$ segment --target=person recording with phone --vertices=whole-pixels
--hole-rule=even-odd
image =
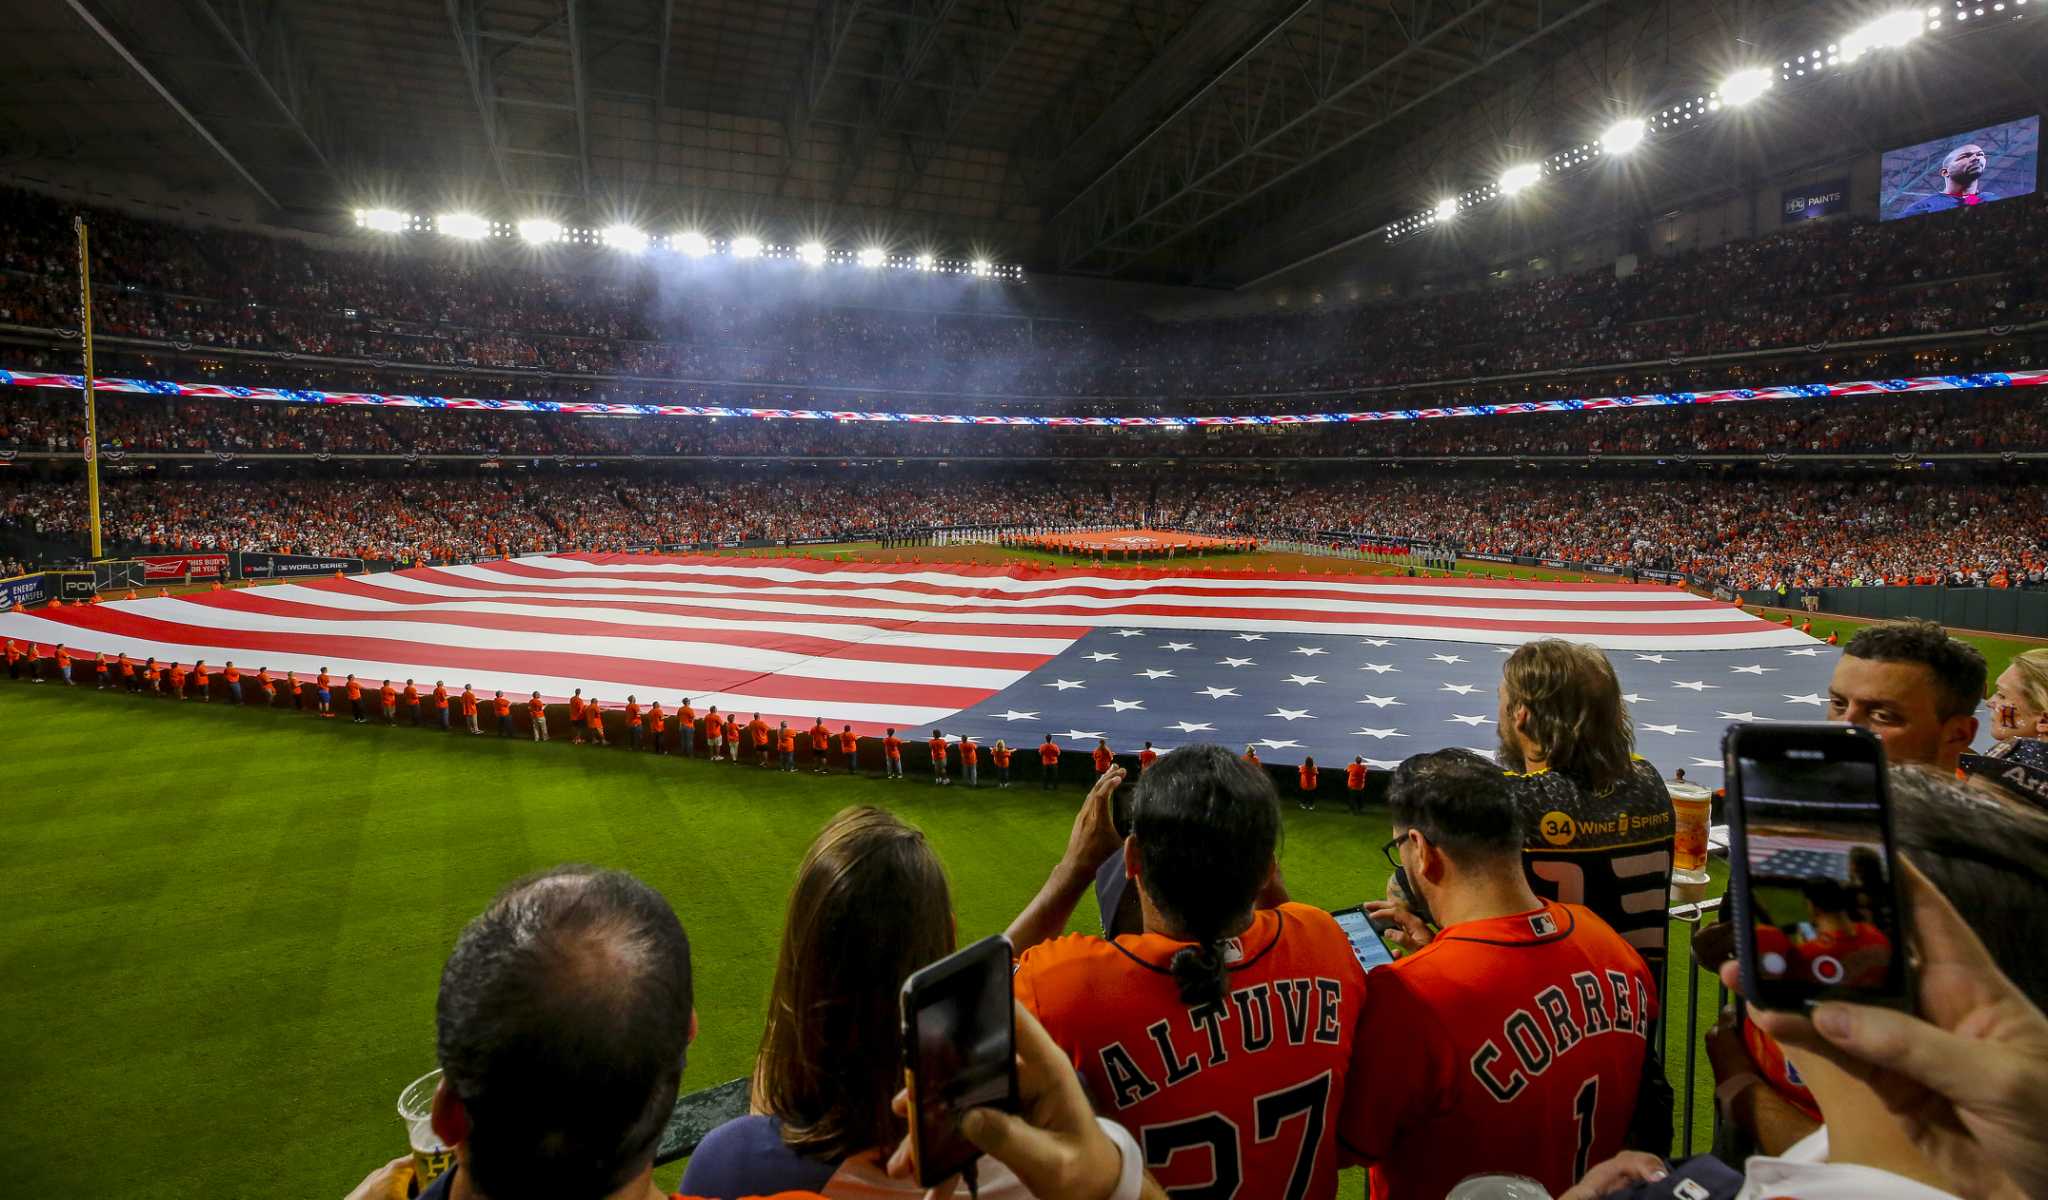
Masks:
[[[1370,1037],[1399,1037],[1402,1052],[1374,1060],[1372,1071],[1354,1076],[1338,1130],[1349,1159],[1370,1165],[1375,1200],[1437,1199],[1471,1174],[1524,1174],[1558,1194],[1623,1148],[1666,1150],[1670,1144],[1670,1092],[1646,1039],[1658,1012],[1658,982],[1638,951],[1587,907],[1538,898],[1522,870],[1523,817],[1513,778],[1472,750],[1451,749],[1410,757],[1394,772],[1388,791],[1394,837],[1385,847],[1408,904],[1378,901],[1365,905],[1405,956],[1372,974],[1362,1022]]]

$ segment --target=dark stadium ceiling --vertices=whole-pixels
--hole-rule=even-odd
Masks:
[[[10,172],[71,167],[143,175],[170,189],[246,188],[273,221],[321,227],[366,201],[429,212],[462,205],[507,220],[538,213],[596,225],[625,217],[665,229],[679,222],[977,252],[1045,271],[1212,285],[1242,284],[1348,241],[1500,166],[1501,153],[1537,154],[1582,139],[1631,106],[1643,106],[1896,5],[1844,0],[704,0],[0,0],[0,25],[22,62],[0,88],[0,160]],[[1985,40],[1998,61],[1963,81],[2040,101],[2042,15],[2018,37]]]

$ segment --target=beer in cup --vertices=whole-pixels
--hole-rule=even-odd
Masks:
[[[1707,862],[1711,793],[1704,787],[1687,783],[1672,783],[1667,785],[1676,816],[1673,871],[1673,883],[1698,885],[1708,883]]]
[[[436,1069],[407,1086],[400,1094],[397,1104],[399,1118],[406,1125],[410,1150],[417,1172],[417,1185],[422,1191],[451,1166],[454,1159],[453,1151],[441,1141],[432,1128],[432,1109],[434,1097],[442,1079],[443,1071]]]

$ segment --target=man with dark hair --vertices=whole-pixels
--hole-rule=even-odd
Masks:
[[[1972,142],[1955,147],[1945,156],[1938,172],[1942,180],[1942,190],[1921,197],[1899,213],[1901,217],[1927,214],[1976,205],[2001,198],[1998,194],[1981,191],[1980,184],[1988,165],[1988,154],[1982,146]]]
[[[663,896],[625,872],[567,865],[513,883],[464,929],[443,971],[436,1009],[436,1049],[445,1076],[432,1102],[432,1130],[454,1152],[454,1165],[420,1194],[420,1200],[665,1200],[652,1179],[654,1156],[679,1092],[687,1050],[697,1031],[689,940]],[[1099,1127],[1072,1071],[1036,1023],[1019,1018],[1021,1117],[975,1108],[962,1115],[961,1131],[1040,1195],[1074,1196],[1081,1200],[1160,1200],[1162,1193]],[[414,1174],[410,1158],[399,1158],[369,1174],[348,1200],[383,1200],[407,1195]],[[907,1170],[906,1150],[898,1148],[891,1172]],[[811,1200],[812,1193],[789,1192],[788,1200]]]
[[[1676,822],[1667,787],[1654,766],[1632,752],[1633,730],[1613,668],[1599,648],[1552,639],[1522,644],[1505,660],[1500,693],[1498,762],[1514,775],[1514,790],[1524,822],[1525,860],[1530,885],[1539,896],[1589,907],[1634,946],[1656,971],[1665,956],[1666,914]]]
[[[1890,764],[1926,764],[1952,776],[1977,733],[1976,709],[1984,697],[1988,670],[1981,652],[1950,636],[1941,625],[1918,618],[1873,624],[1858,632],[1846,645],[1830,683],[1828,719],[1861,726],[1881,737]]]
[[[1638,952],[1587,907],[1537,898],[1522,867],[1523,820],[1518,781],[1470,750],[1451,749],[1409,758],[1394,773],[1388,792],[1394,837],[1384,848],[1409,899],[1407,907],[1379,901],[1366,906],[1408,954],[1370,976],[1361,1027],[1373,1038],[1399,1038],[1401,1052],[1376,1059],[1370,1072],[1354,1074],[1338,1131],[1349,1154],[1371,1165],[1371,1194],[1383,1200],[1442,1197],[1464,1177],[1480,1172],[1534,1177],[1557,1195],[1624,1146],[1665,1152],[1670,1146],[1670,1091],[1647,1041],[1658,1008],[1657,979]]]

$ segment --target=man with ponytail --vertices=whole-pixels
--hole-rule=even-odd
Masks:
[[[1066,853],[1040,893],[1007,931],[1019,953],[1015,993],[1078,1068],[1099,1113],[1125,1126],[1139,1141],[1157,1181],[1166,1188],[1204,1187],[1245,1200],[1332,1198],[1337,1183],[1339,1107],[1368,1052],[1357,1028],[1369,986],[1343,932],[1322,909],[1287,902],[1278,882],[1279,799],[1270,776],[1219,746],[1195,744],[1164,755],[1140,778],[1130,801],[1129,837],[1117,837],[1111,800],[1126,771],[1114,764],[1097,780],[1075,821]],[[1120,847],[1125,875],[1140,897],[1144,928],[1112,939],[1061,934],[1074,908]]]

